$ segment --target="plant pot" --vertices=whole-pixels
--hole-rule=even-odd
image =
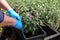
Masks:
[[[35,32],[35,36],[34,34],[33,36],[31,32],[27,33],[23,33],[23,35],[25,39],[26,40],[44,40],[44,39],[46,35],[47,34],[43,31],[45,30],[42,30],[38,25],[39,30],[38,28]]]
[[[42,28],[46,33],[46,37],[57,34],[59,34],[59,32],[52,28],[49,24],[45,23],[45,26],[42,26]]]
[[[42,28],[46,33],[46,38],[45,36],[44,40],[49,40],[47,39],[51,40],[49,39],[54,40],[54,37],[55,37],[60,34],[59,33],[59,32],[54,29],[47,23],[46,22],[44,27],[43,25]],[[59,36],[57,37],[59,38]],[[51,39],[52,37],[53,39]]]
[[[55,34],[57,35],[53,35],[45,38],[44,40],[60,40],[60,34]]]

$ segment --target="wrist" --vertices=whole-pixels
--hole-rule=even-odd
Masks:
[[[18,29],[21,30],[23,29],[22,22],[18,20],[16,20],[15,25],[14,23],[13,27]]]
[[[9,13],[7,14],[11,16],[12,15],[14,14],[12,13],[16,13],[12,8],[6,11]]]

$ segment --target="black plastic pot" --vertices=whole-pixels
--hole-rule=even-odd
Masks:
[[[13,31],[13,36],[11,40],[44,40],[44,39],[46,35],[47,34],[43,31],[45,30],[42,30],[39,26],[37,27],[40,28],[35,31],[35,35],[32,35],[31,32],[27,33],[26,32],[22,33],[21,31],[14,28]]]
[[[59,36],[59,32],[54,29],[47,23],[46,22],[44,27],[43,25],[42,28],[46,33],[46,38],[45,36],[44,40],[49,40],[47,39],[51,40],[55,40],[55,37],[58,36],[58,38],[59,38],[58,34]],[[51,39],[52,38],[54,39]]]
[[[43,31],[45,30],[42,30],[38,25],[39,30],[38,28],[35,32],[35,35],[32,35],[30,31],[30,33],[23,33],[23,35],[25,39],[26,40],[44,40],[44,39],[46,35],[47,34]]]
[[[42,28],[46,33],[46,37],[53,35],[60,33],[59,32],[52,28],[49,24],[45,23],[45,26],[42,26]]]

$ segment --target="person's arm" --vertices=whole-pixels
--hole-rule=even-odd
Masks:
[[[21,21],[21,17],[12,9],[14,8],[11,8],[9,4],[8,4],[6,0],[0,0],[0,7],[4,9],[8,12],[8,15],[13,18],[17,19]]]
[[[4,26],[2,27],[7,26],[11,26],[15,24],[16,20],[6,15],[4,15],[4,19],[2,23],[0,23],[0,25]]]
[[[10,5],[5,1],[7,0],[0,0],[0,7],[4,9],[8,12],[8,15],[16,20],[15,24],[13,25],[12,23],[13,26],[14,27],[18,29],[23,31],[23,26],[21,21],[21,17],[17,14],[19,13],[17,13],[13,10],[14,9],[10,7]],[[12,22],[12,20],[10,21]],[[8,18],[8,20],[9,20],[9,19]],[[2,24],[3,24],[3,23],[2,22]]]
[[[7,0],[0,0],[0,7],[6,10],[7,10],[11,9],[10,5],[5,1]]]
[[[15,19],[6,15],[5,16],[3,12],[0,12],[0,28],[2,24],[3,27],[8,26],[13,26],[13,27],[18,29],[22,31],[22,33],[23,31],[24,33],[23,28],[21,21]]]

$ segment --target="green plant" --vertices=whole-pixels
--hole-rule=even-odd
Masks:
[[[26,33],[28,33],[30,30],[34,36],[34,32],[38,29],[37,24],[37,20],[36,22],[37,19],[34,14],[35,13],[30,12],[32,11],[30,10],[27,12],[22,14],[23,22]],[[27,15],[27,13],[28,13],[28,14]]]

